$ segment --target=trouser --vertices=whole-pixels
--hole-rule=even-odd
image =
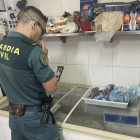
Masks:
[[[9,114],[9,126],[11,130],[11,134],[12,140],[59,140],[59,135],[57,127],[58,126],[53,124],[53,119],[55,120],[55,124],[56,124],[56,120],[54,116],[55,115],[50,115],[49,118],[48,124],[42,124],[41,121],[42,117],[41,106],[34,105],[36,106],[26,106],[26,111],[24,115],[22,116],[17,116],[10,113]]]

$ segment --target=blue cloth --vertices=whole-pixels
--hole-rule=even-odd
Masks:
[[[27,109],[24,115],[20,117],[12,114],[10,112],[9,117],[9,126],[11,130],[11,136],[12,140],[59,140],[59,135],[58,130],[56,124],[54,127],[53,122],[52,116],[54,119],[56,123],[55,117],[50,115],[49,118],[48,124],[42,124],[41,121],[42,115],[42,111],[41,113],[39,107],[35,105],[35,106],[32,107],[35,109],[31,109],[33,108],[27,106]]]

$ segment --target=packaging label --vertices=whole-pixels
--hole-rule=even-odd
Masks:
[[[130,28],[131,24],[131,18],[132,20],[130,13],[130,11],[126,11],[123,18],[123,30],[126,31],[130,31],[130,30],[131,26]]]
[[[136,19],[135,17],[136,23],[136,30],[140,30],[140,11],[138,11],[137,14]]]
[[[56,23],[55,22],[55,19],[51,19],[48,21],[52,24]]]
[[[97,3],[97,0],[80,0],[80,13],[82,17],[83,15],[83,9],[85,9],[86,10],[88,15],[89,21],[92,21],[94,18],[94,14],[93,3]]]
[[[138,125],[137,117],[131,116],[124,116],[120,115],[108,114],[104,114],[105,116],[105,121],[108,122],[116,123],[130,125]]]
[[[131,17],[130,14],[125,14],[123,19],[124,23],[129,23],[131,21]]]
[[[83,11],[85,9],[87,12],[89,9],[89,4],[84,4],[83,7]]]

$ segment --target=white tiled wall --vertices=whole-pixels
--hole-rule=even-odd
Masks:
[[[53,37],[55,38],[44,38],[43,41],[44,41],[46,46],[47,46],[49,54],[49,61],[51,64],[55,64],[57,63],[62,64],[66,64],[66,49],[65,44],[62,43],[58,37]]]
[[[128,67],[130,68],[124,67],[113,67],[113,83],[114,83],[120,86],[125,86],[129,84],[130,83],[134,83],[132,84],[138,85],[139,83],[139,71],[140,73],[139,68],[132,68]]]
[[[57,65],[63,65],[65,68],[64,72],[60,81],[61,82],[74,83],[92,85],[99,85],[104,86],[113,83],[117,85],[128,86],[129,83],[134,83],[132,84],[138,85],[140,81],[140,36],[136,35],[122,35],[118,36],[115,36],[113,43],[97,42],[93,39],[95,38],[90,36],[88,37],[67,37],[67,43],[65,44],[62,43],[59,38],[55,37],[49,38],[44,39],[46,46],[49,50],[49,54],[50,66],[54,71]],[[80,10],[80,0],[28,0],[29,5],[33,5],[40,9],[46,16],[57,15],[62,15],[66,11],[71,13],[75,10]],[[99,3],[112,2],[129,2],[132,0],[98,0]]]
[[[67,64],[84,65],[88,65],[88,50],[87,41],[87,37],[82,37],[78,36],[80,37],[68,37],[66,45],[66,50],[67,60]]]
[[[40,9],[40,4],[38,0],[28,0],[27,3],[28,6],[34,6],[39,9]]]
[[[90,84],[89,81],[89,66],[83,65],[68,65],[68,71],[69,83],[72,83],[85,84],[89,85]]]
[[[97,85],[98,86],[99,85],[104,86],[105,85],[112,84],[112,67],[100,66],[89,66],[89,71],[90,85]]]
[[[88,39],[88,51],[89,61],[89,65],[100,66],[98,65],[105,66],[112,66],[112,43],[103,42],[99,42],[97,43],[92,36],[89,36]]]
[[[40,5],[40,9],[45,15],[50,16],[58,16],[62,15],[62,5],[61,0],[39,0]],[[35,0],[31,0],[33,1]]]
[[[62,13],[64,13],[66,11],[71,13],[72,15],[73,13],[73,11],[78,10],[76,11],[80,11],[80,5],[79,7],[80,3],[80,0],[72,0],[74,1],[70,0],[61,0],[62,4]]]

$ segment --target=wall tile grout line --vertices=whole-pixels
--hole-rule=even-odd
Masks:
[[[68,64],[66,65],[79,66],[92,66],[105,67],[113,67],[111,66],[98,65],[89,65],[77,64]],[[52,64],[60,64],[65,65],[67,64],[61,63],[49,63]],[[118,67],[119,67],[119,66],[118,65]],[[132,68],[133,68],[133,67],[132,66]]]
[[[63,14],[62,11],[62,0],[60,0],[61,4],[61,14]]]
[[[100,67],[112,67],[112,66],[98,65],[90,65],[76,64],[71,64],[57,63],[49,63],[52,64],[58,64],[67,65],[80,66],[87,66]],[[113,66],[113,68],[140,68],[140,67],[135,67],[121,66]]]
[[[114,81],[113,78],[113,69],[114,71],[113,66],[113,51],[114,43],[112,41],[112,84],[114,84],[113,81]],[[114,42],[114,38],[113,36],[113,40]]]
[[[65,43],[65,49],[66,61],[67,73],[68,83],[70,83],[69,80],[68,68],[68,64],[67,59],[68,61],[67,56],[67,49],[66,51],[67,47],[67,43]],[[62,8],[62,0],[60,0],[61,4],[61,12],[63,15]],[[67,38],[66,37],[66,39],[67,39]]]
[[[74,65],[79,66],[77,65],[82,66],[96,66],[109,67],[113,67],[111,66],[99,65],[90,65],[78,64],[66,64],[68,65]],[[64,65],[65,65],[65,63],[58,63]],[[52,64],[59,64],[57,63],[49,63]],[[119,65],[118,67],[120,67]],[[132,66],[132,68],[133,68],[133,67]]]
[[[112,41],[112,84],[114,84],[113,81],[114,83],[113,74],[113,69],[114,71],[113,66],[113,51],[114,43]],[[114,37],[112,38],[113,40],[114,42]],[[113,3],[113,0],[112,1]]]
[[[139,81],[138,86],[140,86],[140,67],[139,70]]]
[[[68,64],[67,59],[68,61],[67,56],[67,49],[66,51],[67,47],[67,43],[65,43],[65,50],[66,60],[67,72],[68,82],[69,84],[69,79],[68,68]]]
[[[88,40],[88,35],[87,38],[87,47],[88,59],[88,74],[89,78],[88,76],[89,80],[89,86],[91,83],[90,84],[90,79],[89,66],[89,53]]]
[[[140,68],[139,71],[139,81],[138,86],[140,86]]]
[[[40,6],[40,0],[38,0],[39,4],[39,8],[41,11]]]

